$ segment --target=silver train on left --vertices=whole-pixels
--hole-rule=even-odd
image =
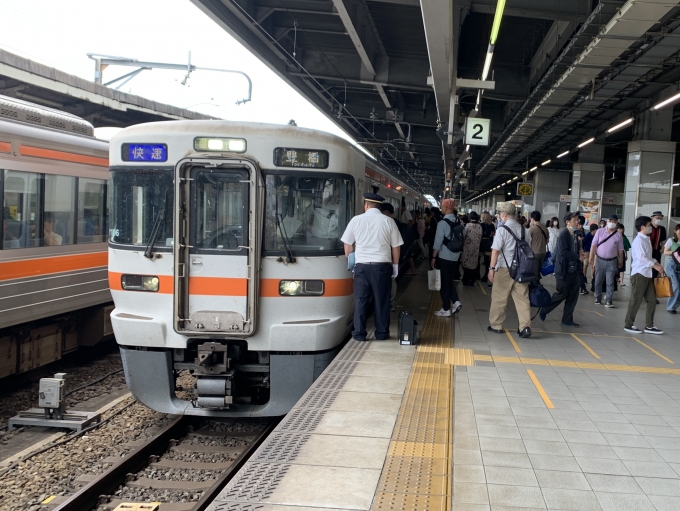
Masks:
[[[2,242],[0,246],[0,377],[24,372],[54,361],[83,345],[91,345],[112,334],[109,315],[113,307],[107,280],[107,240],[108,143],[94,139],[92,125],[79,117],[0,95],[0,194],[3,206],[0,212]]]
[[[174,121],[138,125],[123,130],[110,141],[112,202],[109,251],[109,281],[116,307],[110,317],[120,347],[128,385],[138,400],[159,412],[206,416],[272,416],[286,414],[330,362],[350,333],[353,321],[353,281],[340,238],[349,220],[361,211],[363,191],[375,190],[412,210],[423,203],[421,195],[390,177],[349,142],[327,133],[290,126],[221,121]],[[175,382],[180,371],[190,371],[197,380],[193,399],[179,399]]]

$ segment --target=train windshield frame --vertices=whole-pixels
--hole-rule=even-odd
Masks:
[[[295,256],[323,256],[344,254],[344,245],[340,239],[348,223],[354,215],[355,191],[354,179],[350,174],[332,173],[313,173],[301,171],[271,171],[263,170],[265,185],[265,199],[264,254],[272,256],[277,255],[286,255],[287,244]]]
[[[174,168],[170,167],[158,168],[133,167],[111,168],[111,214],[109,234],[109,243],[117,245],[127,245],[137,250],[145,247],[148,243],[156,220],[161,212],[165,212],[153,251],[170,252],[173,244]]]

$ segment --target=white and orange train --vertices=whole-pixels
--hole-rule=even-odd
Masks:
[[[112,333],[109,316],[112,305],[107,279],[107,231],[108,143],[94,139],[92,126],[82,118],[0,95],[0,195],[3,201],[0,216],[2,241],[0,245],[0,377],[23,372],[56,360],[81,345],[91,345]]]
[[[269,416],[285,414],[326,367],[349,334],[353,320],[352,280],[340,238],[352,216],[362,211],[362,192],[373,189],[412,209],[422,204],[422,197],[404,184],[387,177],[387,172],[367,160],[362,153],[345,140],[323,132],[290,126],[220,121],[175,121],[138,125],[123,130],[110,141],[111,209],[109,248],[109,282],[115,305],[111,319],[132,393],[145,405],[165,413],[211,416]],[[191,371],[196,378],[195,396],[190,401],[178,398],[175,379],[181,370]]]

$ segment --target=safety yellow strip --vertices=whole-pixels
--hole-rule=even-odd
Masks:
[[[484,295],[488,295],[487,291],[484,288],[483,283],[482,285],[481,281],[477,281],[481,290],[482,291]]]
[[[496,363],[512,363],[530,365],[535,365],[559,367],[580,368],[602,370],[617,371],[651,373],[664,374],[680,375],[680,369],[676,368],[664,368],[644,366],[636,366],[612,364],[594,363],[586,363],[570,361],[529,358],[501,356],[479,355],[474,355],[474,360],[485,361],[490,361]]]
[[[47,504],[54,500],[56,497],[56,495],[53,495],[46,498],[46,499],[41,502],[41,504]]]
[[[576,335],[572,333],[571,336],[575,339],[589,351],[592,356],[599,360],[600,356],[582,340]]]
[[[671,364],[675,364],[672,360],[666,357],[656,350],[642,341],[638,339],[633,337],[634,340],[648,349],[661,358],[667,362]]]
[[[544,402],[548,408],[554,408],[554,406],[547,394],[543,388],[540,382],[536,376],[533,371],[528,369],[527,372]]]
[[[521,350],[508,329],[505,329],[505,332],[510,341],[514,348],[517,353],[519,353],[522,351]]]
[[[430,308],[417,348],[415,359],[395,426],[376,494],[370,509],[384,511],[420,509],[448,511],[452,508],[453,396],[453,366],[459,364],[474,365],[474,357],[471,350],[453,349],[453,318],[436,317],[434,313],[441,305],[438,293],[432,293]]]

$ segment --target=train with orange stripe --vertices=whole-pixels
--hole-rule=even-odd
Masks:
[[[121,350],[128,386],[139,401],[160,412],[204,416],[273,416],[286,414],[329,363],[350,334],[353,320],[353,282],[340,239],[349,220],[362,211],[362,193],[372,189],[416,209],[424,200],[418,192],[391,177],[347,141],[324,132],[288,126],[222,121],[174,121],[139,125],[124,129],[110,141],[111,205],[109,248],[109,283],[115,306],[110,319]],[[176,380],[187,372],[194,376],[195,388],[189,399],[178,396]]]
[[[80,117],[0,95],[0,194],[3,200],[0,218],[2,241],[0,245],[0,377],[21,373],[54,361],[83,345],[92,345],[113,334],[108,314],[113,308],[107,279],[108,195],[108,143],[95,139],[92,125]]]

